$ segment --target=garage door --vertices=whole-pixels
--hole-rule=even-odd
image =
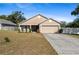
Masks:
[[[57,25],[42,25],[40,28],[40,32],[43,33],[57,33],[59,29]]]

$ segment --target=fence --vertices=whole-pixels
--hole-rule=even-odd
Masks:
[[[79,34],[79,28],[63,28],[63,33],[68,34]]]

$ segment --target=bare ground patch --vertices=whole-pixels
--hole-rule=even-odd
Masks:
[[[42,34],[38,33],[24,33],[12,32],[0,31],[0,54],[3,55],[53,55],[51,54],[56,55],[57,53],[56,52],[49,43],[43,36]],[[11,41],[6,43],[4,40],[5,37],[8,37],[10,40]]]

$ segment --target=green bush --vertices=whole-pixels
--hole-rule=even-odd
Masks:
[[[10,39],[7,37],[4,38],[5,42],[10,42]]]
[[[32,29],[29,29],[29,32],[32,32]]]
[[[61,29],[60,28],[59,33],[62,33],[63,31],[63,29]]]

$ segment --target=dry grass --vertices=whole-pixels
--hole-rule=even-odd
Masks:
[[[68,35],[75,38],[78,38],[79,40],[79,35]]]
[[[51,46],[48,42],[43,36],[42,34],[38,33],[24,33],[10,32],[6,31],[8,32],[4,31],[0,31],[0,54],[3,55],[52,55],[52,54],[56,55],[57,53],[56,52]],[[10,39],[10,42],[6,42],[5,43],[4,38],[7,37]]]

